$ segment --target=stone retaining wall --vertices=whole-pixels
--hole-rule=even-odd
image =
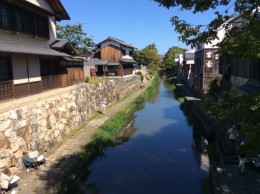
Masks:
[[[0,113],[0,169],[7,168],[13,173],[19,173],[20,169],[19,160],[21,158],[23,148],[32,151],[38,150],[41,153],[46,151],[60,141],[73,130],[77,128],[87,121],[91,114],[98,111],[100,103],[104,97],[109,104],[115,102],[121,96],[121,92],[126,93],[126,90],[131,90],[139,87],[140,81],[133,82],[133,84],[127,83],[124,90],[120,91],[115,87],[115,81],[111,80],[102,83],[92,84],[79,84],[66,91],[62,94],[54,95],[51,97],[28,105],[4,112]]]

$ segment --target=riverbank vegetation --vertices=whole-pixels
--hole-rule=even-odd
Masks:
[[[212,80],[208,94],[206,100],[204,101],[205,109],[208,115],[212,116],[220,122],[223,123],[229,122],[230,126],[234,124],[240,124],[241,128],[239,131],[239,141],[244,141],[244,145],[239,148],[246,153],[248,158],[254,157],[259,154],[260,146],[260,124],[259,120],[260,116],[260,91],[251,94],[239,93],[235,91],[224,91],[221,85],[218,80]]]
[[[75,162],[71,169],[63,179],[62,183],[62,187],[60,189],[59,193],[68,193],[72,192],[77,180],[79,179],[83,171],[87,173],[87,165],[94,161],[96,157],[102,157],[106,148],[106,147],[110,146],[119,132],[127,123],[127,117],[135,108],[139,108],[143,106],[147,98],[155,92],[158,86],[159,82],[159,77],[155,76],[152,81],[152,82],[143,93],[139,96],[132,102],[122,110],[118,112],[106,121],[100,126],[98,130],[92,137],[92,141],[88,144],[85,147],[77,157]]]

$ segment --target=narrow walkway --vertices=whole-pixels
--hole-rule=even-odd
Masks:
[[[213,190],[214,194],[260,194],[260,172],[254,167],[246,166],[243,173],[240,172],[238,168],[238,158],[235,156],[230,156],[229,142],[226,136],[227,128],[229,126],[220,125],[206,115],[201,108],[202,99],[195,96],[186,85],[179,83],[178,85],[181,87],[191,107],[196,113],[199,119],[208,130],[212,130],[216,133],[218,151],[219,151],[222,163],[217,169],[211,169],[211,178],[213,185]]]
[[[73,134],[69,134],[69,137],[66,138],[56,150],[52,151],[53,153],[46,157],[46,166],[43,165],[37,170],[32,169],[29,173],[24,172],[21,176],[21,179],[18,183],[21,190],[17,190],[19,194],[46,194],[57,193],[57,189],[59,186],[61,179],[65,174],[71,167],[76,158],[75,156],[79,153],[86,144],[90,142],[92,135],[97,131],[98,127],[104,123],[107,119],[116,113],[121,110],[129,104],[144,91],[144,89],[140,89],[131,94],[130,96],[125,99],[119,101],[107,107],[106,115],[101,114],[90,120],[86,123],[85,127],[79,130]]]

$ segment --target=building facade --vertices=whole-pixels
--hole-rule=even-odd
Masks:
[[[132,45],[128,44],[121,40],[117,39],[113,37],[108,37],[108,38],[104,40],[97,44],[96,45],[94,60],[96,57],[95,63],[97,75],[102,76],[120,76],[129,75],[133,74],[134,70],[134,64],[136,63],[133,58],[133,52],[135,48]]]
[[[56,28],[56,21],[67,20],[71,19],[60,1],[61,0],[26,0],[22,1],[12,0],[1,0],[0,3],[0,101],[27,96],[43,92],[43,91],[69,85],[74,83],[70,82],[67,78],[72,77],[77,79],[79,73],[74,73],[79,71],[72,71],[68,72],[68,67],[74,66],[80,69],[84,68],[79,61],[71,63],[68,59],[72,60],[70,53],[66,53],[61,50],[56,50],[50,47],[55,43],[57,43]]]

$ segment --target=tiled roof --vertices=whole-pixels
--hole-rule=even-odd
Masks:
[[[79,62],[84,60],[68,57],[61,57],[64,59],[68,61],[72,61]]]
[[[70,56],[70,55],[60,52],[57,51],[50,48],[36,46],[23,44],[14,43],[6,42],[1,42],[0,40],[0,52],[14,53],[25,54],[39,55],[54,56],[66,57]]]
[[[111,66],[116,66],[120,64],[117,62],[110,62],[106,65]]]
[[[137,62],[133,59],[129,58],[122,58],[121,57],[120,62],[131,63],[135,63]]]
[[[63,48],[68,42],[68,40],[64,39],[57,39],[51,46],[51,48]]]
[[[120,44],[127,47],[134,48],[136,47],[132,46],[134,45],[128,44],[122,40],[109,36],[108,38],[104,40],[97,44],[95,45],[98,45],[102,43],[107,41],[112,40],[119,43]]]
[[[91,58],[88,62],[89,64],[98,65],[107,65],[108,63],[108,61],[97,59],[99,58]]]

